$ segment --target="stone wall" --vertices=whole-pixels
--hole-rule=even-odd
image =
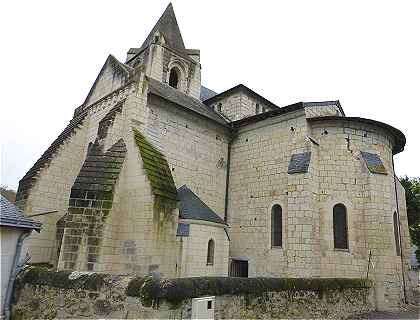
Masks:
[[[311,318],[325,318],[342,319],[372,310],[370,282],[358,279],[333,279],[313,280],[307,279],[221,278],[192,278],[159,280],[154,278],[132,278],[121,276],[112,276],[104,274],[88,274],[60,272],[56,273],[36,268],[28,269],[19,279],[15,291],[12,319],[49,319],[80,318],[103,319],[190,319],[192,310],[192,297],[215,296],[215,319],[244,318],[288,318],[292,319]]]
[[[313,256],[318,251],[314,247],[316,240],[317,221],[312,212],[311,199],[313,194],[312,175],[311,170],[314,163],[312,158],[310,165],[310,172],[291,175],[287,173],[291,155],[295,153],[303,152],[312,150],[311,143],[305,139],[306,127],[306,121],[303,112],[299,112],[256,123],[240,129],[237,138],[233,141],[232,148],[229,193],[228,222],[232,227],[229,231],[231,238],[231,258],[246,258],[249,262],[249,276],[272,276],[276,277],[299,276],[309,276],[319,274],[319,269],[315,269]],[[282,206],[283,224],[283,248],[272,248],[270,235],[271,207],[275,204]]]
[[[128,75],[127,71],[122,68],[120,64],[113,56],[109,56],[99,74],[97,79],[93,85],[88,95],[85,105],[89,105],[97,101],[111,92],[123,86],[127,79]]]
[[[382,267],[371,270],[370,276],[375,278],[378,287],[376,299],[381,308],[395,308],[403,301],[403,282],[401,260],[396,251],[393,222],[393,214],[397,208],[396,204],[392,160],[393,137],[378,125],[347,120],[312,121],[301,111],[262,121],[239,128],[238,135],[232,144],[231,173],[229,192],[228,222],[231,226],[231,257],[249,262],[249,276],[308,277],[362,277],[366,275],[370,251],[373,265]],[[346,208],[348,248],[340,249],[334,247],[333,219],[333,206],[342,203]],[[403,250],[404,278],[408,278],[409,239],[404,194],[397,180]],[[271,246],[270,237],[271,232],[270,219],[271,209],[275,203],[282,207],[283,221],[283,244],[281,248]],[[292,155],[304,152],[311,152],[310,162],[306,172],[290,173],[288,169]],[[367,152],[377,155],[383,162],[384,173],[370,172],[361,152]],[[406,280],[406,292],[411,291]]]
[[[204,276],[228,276],[229,256],[229,240],[223,226],[204,222],[206,221],[195,221],[191,220],[189,226],[189,237],[179,237],[177,238],[179,252],[178,257],[178,264],[180,269],[177,276],[183,277]],[[210,239],[213,239],[215,245],[214,252],[214,264],[207,264],[207,257],[208,243]]]
[[[220,113],[226,117],[231,121],[235,121],[261,113],[266,112],[272,109],[271,107],[261,101],[242,91],[230,94],[222,98],[216,100],[211,106],[212,109],[217,112]]]
[[[181,56],[165,44],[159,43],[161,44],[151,44],[149,50],[148,60],[146,63],[146,74],[151,77],[161,82],[168,84],[169,74],[171,68],[175,66],[180,72],[179,77],[178,89],[188,95],[192,96],[198,100],[200,96],[201,84],[201,67],[199,61],[199,57],[188,59],[184,56]]]
[[[147,129],[167,158],[176,184],[178,188],[185,184],[223,219],[224,215],[224,209],[226,174],[227,146],[229,139],[229,133],[226,129],[210,120],[205,119],[181,109],[174,104],[150,95],[147,106],[149,111]]]

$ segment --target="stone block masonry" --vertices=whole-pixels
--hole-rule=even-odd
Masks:
[[[47,319],[86,318],[95,319],[191,319],[192,297],[215,296],[215,319],[264,318],[287,318],[291,319],[318,318],[344,319],[350,316],[364,313],[373,309],[371,298],[371,282],[363,279],[294,279],[205,277],[172,279],[140,278],[93,273],[67,272],[53,272],[43,268],[28,267],[18,280],[15,292],[12,319],[40,318]]]

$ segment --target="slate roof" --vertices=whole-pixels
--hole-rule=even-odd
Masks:
[[[139,151],[143,161],[143,167],[147,174],[154,195],[177,201],[178,199],[177,191],[175,185],[168,163],[164,155],[148,142],[141,132],[134,128],[133,129],[135,141],[139,149]]]
[[[237,92],[244,92],[258,100],[262,102],[273,109],[279,109],[280,107],[270,101],[257,93],[243,84],[240,84],[227,90],[221,93],[214,95],[207,99],[202,102],[207,105],[208,105],[226,96],[233,94]]]
[[[367,166],[369,171],[372,173],[383,174],[387,174],[385,167],[382,162],[381,158],[376,154],[362,151],[361,153],[364,160]]]
[[[41,223],[33,220],[24,216],[24,213],[12,203],[5,198],[6,197],[1,196],[0,201],[1,206],[0,209],[0,226],[8,226],[20,228],[31,229],[38,231],[41,229]]]
[[[200,95],[200,101],[204,101],[209,99],[217,95],[217,93],[203,86],[201,86]]]
[[[149,92],[157,96],[161,97],[178,105],[184,108],[188,109],[205,117],[226,126],[228,122],[222,117],[200,101],[178,90],[173,88],[168,85],[147,76],[147,78],[149,85]]]
[[[190,226],[189,224],[179,223],[177,229],[176,237],[177,236],[179,236],[188,237],[190,232]]]
[[[185,47],[182,37],[175,15],[171,2],[169,4],[162,15],[149,34],[138,51],[142,51],[148,46],[153,39],[154,34],[158,31],[162,33],[168,46],[173,48],[186,54]]]
[[[210,208],[196,195],[185,185],[182,185],[178,190],[178,195],[180,202],[180,218],[185,219],[200,220],[212,222],[220,224],[227,225],[224,220],[220,218],[218,214],[217,214]]]
[[[84,163],[73,185],[72,190],[78,190],[101,191],[108,192],[112,191],[121,170],[125,157],[126,151],[126,146],[122,138],[116,143],[104,153],[99,147],[97,141],[90,148]]]
[[[303,153],[293,154],[290,161],[288,168],[288,174],[300,173],[304,173],[308,172],[311,156],[311,152],[305,152]]]
[[[311,102],[303,102],[304,107],[328,106],[331,105],[335,106],[339,109],[342,116],[346,116],[345,115],[344,111],[338,99],[334,101],[329,101]]]

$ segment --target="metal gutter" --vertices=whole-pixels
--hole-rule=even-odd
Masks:
[[[228,217],[228,213],[229,195],[229,190],[230,172],[231,152],[231,147],[233,142],[236,137],[237,136],[232,136],[228,143],[228,147],[227,162],[226,176],[225,193],[225,201],[224,205],[225,205],[224,215],[224,219],[225,223],[229,223],[227,221]]]

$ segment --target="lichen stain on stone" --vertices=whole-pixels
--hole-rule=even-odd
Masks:
[[[15,298],[12,319],[90,318],[123,318],[130,314],[130,318],[181,318],[191,318],[191,296],[216,295],[215,318],[288,318],[292,319],[311,318],[345,318],[351,315],[363,313],[371,310],[368,300],[371,282],[363,279],[303,279],[249,278],[206,277],[202,278],[171,279],[118,277],[105,274],[85,273],[55,272],[42,268],[31,267],[19,276],[18,282],[22,289],[20,296]],[[318,295],[321,289],[323,296]]]

